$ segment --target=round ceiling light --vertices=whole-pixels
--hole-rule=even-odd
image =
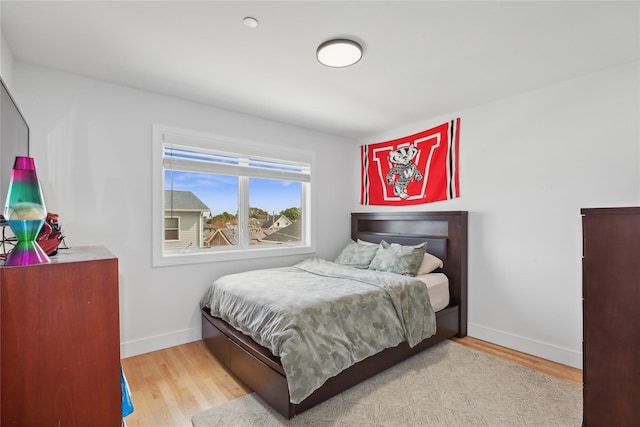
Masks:
[[[317,49],[317,60],[324,65],[331,67],[346,67],[356,63],[362,58],[362,49],[361,45],[354,41],[345,39],[335,39],[324,42]]]

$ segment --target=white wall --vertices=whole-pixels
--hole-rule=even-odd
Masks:
[[[255,268],[289,265],[305,257],[277,257],[257,260],[151,268],[152,123],[153,123],[316,152],[317,240],[317,256],[335,257],[349,237],[351,193],[344,191],[344,175],[335,172],[353,167],[350,155],[354,141],[142,91],[16,62],[14,68],[15,96],[31,127],[31,154],[35,159],[48,210],[59,214],[69,246],[104,245],[119,257],[122,357],[129,356],[200,339],[199,301],[213,280],[224,274]]]
[[[13,78],[13,56],[11,51],[6,41],[6,39],[0,27],[0,75],[10,91],[12,90]]]
[[[359,143],[374,143],[415,133],[456,117],[461,117],[460,142],[460,199],[413,207],[406,210],[469,210],[469,335],[576,367],[581,367],[582,320],[581,293],[581,207],[638,205],[640,193],[640,149],[639,66],[636,62],[510,98],[389,131]],[[353,210],[370,211],[383,209],[357,205],[357,184],[352,187]]]

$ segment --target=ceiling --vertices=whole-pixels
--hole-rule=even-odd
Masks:
[[[391,129],[458,111],[640,59],[640,3],[636,1],[499,2],[491,1],[372,1],[42,1],[0,1],[1,30],[15,60],[64,70],[69,72],[353,138],[361,138]],[[327,68],[318,63],[314,54],[319,44],[331,38],[353,38],[365,48],[362,61],[348,68]],[[243,26],[243,17],[255,17],[260,25],[253,29]]]

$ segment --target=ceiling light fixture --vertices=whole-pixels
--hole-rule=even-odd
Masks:
[[[324,65],[331,67],[345,67],[350,66],[358,62],[362,56],[362,49],[361,45],[354,41],[346,39],[335,39],[324,42],[317,49],[317,60]]]

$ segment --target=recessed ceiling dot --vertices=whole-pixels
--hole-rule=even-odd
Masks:
[[[257,28],[258,26],[258,20],[252,17],[245,17],[243,20],[244,25],[248,28]]]

